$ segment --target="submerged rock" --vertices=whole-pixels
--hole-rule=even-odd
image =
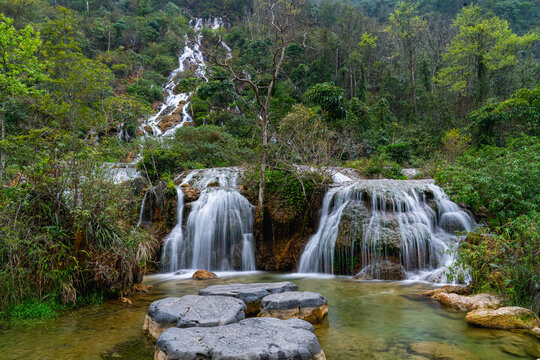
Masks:
[[[250,315],[254,315],[258,313],[261,299],[271,294],[280,293],[299,290],[293,282],[278,282],[276,283],[258,283],[244,284],[234,283],[223,285],[213,285],[199,291],[199,295],[208,296],[225,296],[234,297],[244,301],[247,306],[246,314]]]
[[[197,270],[192,276],[193,279],[200,280],[217,279],[218,277],[215,273],[204,270]]]
[[[540,319],[529,309],[513,306],[515,307],[503,307],[496,309],[478,309],[467,313],[466,318],[467,323],[475,326],[498,329],[531,329],[540,326]]]
[[[153,302],[150,306],[143,325],[143,332],[155,341],[167,329],[173,327],[185,328],[192,327],[210,327],[235,323],[245,318],[245,312],[246,306],[241,300],[229,297],[216,296],[214,297],[207,297],[192,295],[187,295],[180,298],[170,297]]]
[[[229,359],[302,359],[326,360],[325,356],[314,333],[314,329],[308,322],[298,319],[282,320],[271,318],[249,318],[234,324],[210,328],[192,328],[188,329],[172,328],[164,332],[159,338],[156,344],[155,360],[185,360],[208,359],[216,360]]]
[[[430,297],[440,302],[441,304],[455,308],[459,310],[470,311],[475,309],[486,308],[497,308],[501,306],[503,299],[499,296],[484,293],[471,296],[460,295],[452,293],[439,292]]]
[[[369,265],[354,277],[355,279],[364,280],[371,280],[375,279],[384,280],[402,280],[406,279],[406,273],[404,267],[400,264],[392,262],[387,260],[382,261],[374,264]]]
[[[287,292],[269,295],[262,299],[260,307],[261,311],[260,316],[267,317],[272,317],[284,320],[296,318],[304,320],[314,324],[320,323],[328,313],[328,300],[321,294],[310,292],[303,292],[295,291],[293,292]]]
[[[443,360],[475,360],[479,359],[477,356],[471,353],[466,350],[454,345],[443,343],[431,342],[422,342],[414,343],[410,345],[409,349],[412,353],[424,356],[430,359]]]

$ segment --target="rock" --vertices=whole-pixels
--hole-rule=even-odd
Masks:
[[[304,359],[326,360],[325,356],[314,333],[313,327],[307,322],[298,319],[282,320],[271,318],[252,318],[243,320],[238,323],[219,327],[182,329],[178,328],[170,328],[161,335],[156,344],[155,360],[185,360],[208,359],[216,360],[229,359]]]
[[[215,181],[210,183],[206,186],[209,187],[219,187],[220,185],[219,181]]]
[[[430,342],[421,342],[417,343],[414,343],[409,346],[409,349],[412,353],[424,356],[430,359],[439,360],[474,360],[479,359],[477,356],[471,353],[466,350],[454,345],[442,343]]]
[[[440,288],[431,290],[429,290],[423,293],[423,295],[428,296],[432,296],[439,293],[452,293],[460,295],[470,295],[470,292],[468,288],[463,286],[445,285]]]
[[[354,277],[355,279],[366,280],[378,279],[381,280],[402,280],[406,279],[406,273],[404,267],[400,264],[392,262],[388,260],[384,260],[374,264],[369,265]]]
[[[124,304],[128,305],[132,305],[132,301],[129,298],[125,297],[120,297],[119,300]]]
[[[193,274],[192,278],[198,280],[204,280],[213,279],[217,279],[218,277],[215,273],[204,270],[198,270]]]
[[[279,282],[277,283],[258,283],[244,284],[234,283],[223,285],[213,285],[199,291],[199,295],[208,296],[228,296],[237,298],[245,302],[247,306],[246,315],[256,315],[259,311],[261,299],[271,294],[280,293],[299,290],[293,282]]]
[[[496,309],[477,309],[467,313],[466,318],[467,323],[475,326],[498,329],[532,329],[540,325],[540,319],[530,310],[525,308],[513,306],[514,307],[503,307]]]
[[[193,202],[199,199],[201,191],[197,188],[195,188],[188,184],[182,184],[181,188],[184,194],[184,202],[187,203]]]
[[[439,292],[432,296],[431,298],[436,300],[440,302],[441,304],[455,308],[459,310],[470,311],[475,309],[486,308],[497,308],[501,306],[503,299],[498,296],[484,293],[471,296],[467,296],[450,293]]]
[[[326,298],[320,294],[311,292],[305,292],[293,291],[268,295],[261,300],[260,310],[261,310],[260,316],[265,317],[272,317],[284,320],[296,318],[304,320],[314,324],[320,323],[328,313],[328,302]]]
[[[229,297],[218,296],[212,297],[208,297],[192,295],[187,295],[180,298],[174,297],[170,297],[153,302],[150,306],[144,321],[143,332],[149,336],[154,341],[167,329],[173,327],[185,328],[192,327],[210,327],[235,323],[245,318],[245,312],[246,306],[241,300]]]
[[[146,293],[150,291],[153,287],[152,285],[147,285],[140,283],[136,284],[135,283],[132,287],[132,291],[135,292]]]
[[[466,231],[466,226],[465,228],[466,220],[464,218],[462,213],[454,212],[447,212],[442,215],[439,222],[439,226],[449,234],[454,234],[457,232],[462,232]]]

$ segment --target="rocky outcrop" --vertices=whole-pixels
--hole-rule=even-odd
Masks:
[[[470,295],[470,291],[469,288],[462,286],[449,285],[445,285],[440,288],[437,289],[429,290],[423,293],[423,295],[431,297],[432,296],[436,294],[443,293],[452,293],[460,295]]]
[[[223,285],[213,285],[199,291],[199,295],[206,296],[225,296],[237,298],[243,301],[247,306],[246,315],[256,315],[259,311],[259,307],[262,299],[271,294],[281,293],[291,291],[297,291],[298,289],[294,283],[290,282],[279,282],[277,283],[259,283],[243,284],[235,283]]]
[[[314,324],[319,324],[328,313],[328,302],[326,298],[320,294],[311,292],[304,292],[294,291],[268,295],[261,300],[260,311],[259,315],[263,317],[272,317],[284,320],[296,318],[304,320]]]
[[[475,360],[479,359],[477,356],[455,345],[451,344],[433,342],[424,342],[413,343],[409,347],[409,351],[415,354],[422,355],[429,359],[440,360]]]
[[[170,297],[153,302],[150,306],[143,325],[143,332],[155,341],[167,329],[173,327],[185,328],[196,327],[211,327],[235,323],[244,319],[246,306],[241,300],[229,297],[216,296],[214,297],[208,297],[192,295],[187,295],[180,298]]]
[[[406,273],[404,268],[401,264],[389,261],[390,260],[382,260],[382,261],[369,265],[360,272],[353,278],[360,280],[371,280],[375,279],[382,280],[406,280]]]
[[[453,293],[438,292],[431,296],[431,298],[438,301],[442,304],[459,310],[468,311],[484,308],[499,308],[504,300],[499,296],[484,293],[471,296],[460,295]]]
[[[531,310],[520,307],[503,307],[496,309],[478,309],[467,313],[466,318],[467,323],[475,326],[488,328],[501,329],[533,329],[536,327],[540,327],[540,320]]]
[[[173,328],[167,330],[159,338],[156,344],[155,360],[185,360],[208,359],[216,360],[233,359],[303,359],[326,360],[325,356],[313,332],[313,327],[307,322],[299,319],[283,320],[271,318],[249,318],[234,324],[211,328],[191,328],[187,329]]]
[[[216,279],[219,277],[214,273],[209,271],[203,270],[197,270],[192,276],[192,278],[196,280],[201,280]]]
[[[181,188],[184,194],[184,202],[186,203],[190,203],[195,201],[199,199],[201,191],[197,188],[193,187],[190,185],[186,183],[185,183],[181,185]]]

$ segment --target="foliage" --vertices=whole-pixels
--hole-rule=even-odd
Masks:
[[[362,158],[358,160],[345,163],[346,167],[354,168],[360,171],[369,178],[377,178],[400,179],[406,179],[402,172],[401,166],[389,158],[388,154],[383,152],[369,158]]]
[[[540,310],[540,299],[537,286],[540,281],[540,274],[538,270],[540,266],[540,212],[532,212],[514,219],[504,227],[497,229],[495,233],[490,233],[485,229],[477,233],[469,234],[467,240],[461,244],[458,250],[458,261],[451,270],[453,274],[468,272],[471,277],[471,287],[476,292],[493,292],[504,296],[508,305],[529,307],[537,314]]]
[[[344,90],[331,83],[321,83],[314,86],[305,93],[304,100],[307,104],[312,104],[320,106],[324,114],[331,120],[339,119],[344,117],[346,113],[344,106]]]
[[[248,162],[253,155],[249,149],[240,147],[240,142],[221,127],[208,125],[194,128],[189,126],[182,127],[177,130],[174,137],[163,139],[147,145],[143,153],[143,158],[139,165],[139,169],[145,171],[150,179],[155,180],[176,174],[186,169],[197,168],[233,166]]]
[[[536,137],[523,137],[509,141],[506,147],[484,146],[478,149],[471,149],[457,159],[455,165],[446,165],[439,169],[435,176],[436,181],[443,186],[455,202],[468,204],[479,214],[483,214],[490,222],[501,226],[520,216],[540,211],[540,190],[536,180],[540,178],[540,143]]]
[[[445,133],[442,140],[443,152],[447,159],[450,163],[454,163],[457,157],[469,148],[471,144],[471,137],[462,133],[459,129],[455,128]]]

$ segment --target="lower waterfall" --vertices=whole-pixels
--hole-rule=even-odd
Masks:
[[[436,281],[445,281],[443,269],[454,261],[450,251],[460,242],[456,232],[469,232],[476,226],[470,215],[451,202],[441,189],[430,181],[363,180],[341,184],[330,189],[324,198],[317,232],[311,237],[301,256],[298,272],[305,273],[354,274],[361,271],[370,273],[371,278],[379,278],[377,272],[381,268],[381,264],[393,263],[403,267],[409,279]]]
[[[253,207],[245,197],[241,195],[237,187],[237,181],[240,171],[236,168],[223,168],[221,169],[193,170],[182,180],[177,188],[178,199],[177,212],[177,224],[165,240],[162,259],[162,267],[166,270],[171,272],[181,269],[201,269],[217,271],[240,270],[246,271],[255,270],[255,260],[253,240]],[[183,188],[188,186],[201,190],[199,198],[191,204],[185,204],[185,198]],[[184,213],[186,205],[190,207],[189,216],[184,224]]]

